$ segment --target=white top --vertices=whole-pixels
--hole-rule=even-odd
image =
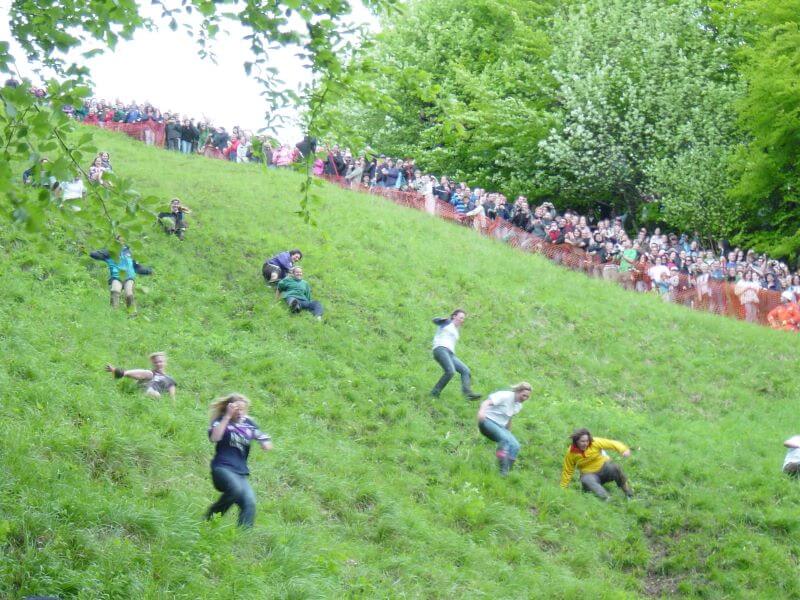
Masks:
[[[485,412],[486,417],[501,426],[505,428],[512,417],[521,411],[523,405],[516,400],[516,394],[512,391],[499,391],[491,394],[488,398],[490,405]]]
[[[783,470],[786,470],[786,467],[791,464],[800,463],[800,436],[794,436],[785,442],[790,446],[794,446],[789,448],[783,463]]]
[[[82,199],[86,188],[82,178],[78,178],[72,181],[63,182],[59,183],[62,191],[62,200],[69,200]]]
[[[660,282],[662,273],[666,273],[669,274],[669,268],[665,265],[655,265],[648,270],[648,273],[652,280],[654,284]]]
[[[457,327],[451,321],[448,325],[439,327],[433,339],[433,348],[442,347],[449,349],[453,354],[455,351],[455,345],[459,338],[459,332]]]

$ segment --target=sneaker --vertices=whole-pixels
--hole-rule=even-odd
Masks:
[[[438,399],[440,396],[440,392],[435,391],[431,391],[430,394],[431,397],[435,399]]]
[[[465,397],[469,400],[477,400],[483,397],[481,396],[483,395],[470,391],[472,392],[469,392],[465,393]]]

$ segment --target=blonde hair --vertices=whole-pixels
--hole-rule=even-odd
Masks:
[[[512,386],[511,389],[513,392],[517,393],[521,391],[532,391],[532,387],[530,383],[523,381]]]
[[[148,358],[152,361],[154,358],[159,357],[166,359],[167,357],[166,353],[161,351],[151,353]]]
[[[209,411],[210,420],[213,421],[224,415],[227,407],[229,403],[240,401],[244,402],[249,408],[250,402],[246,396],[238,393],[232,393],[216,399],[210,404]]]

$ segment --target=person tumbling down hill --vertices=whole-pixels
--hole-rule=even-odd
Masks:
[[[131,313],[136,314],[136,305],[134,293],[136,275],[148,275],[152,273],[152,269],[144,267],[135,261],[128,246],[123,244],[117,262],[112,259],[107,249],[96,250],[90,253],[90,257],[96,260],[104,262],[108,266],[109,274],[110,301],[112,308],[118,308],[119,304],[120,293],[124,291],[126,304]],[[121,272],[125,273],[124,284],[121,278]]]
[[[613,450],[618,452],[624,457],[630,456],[631,452],[627,446],[618,441],[600,438],[593,438],[588,429],[582,428],[575,430],[571,436],[572,444],[568,449],[564,458],[561,482],[561,488],[567,488],[573,475],[576,465],[580,472],[580,480],[584,491],[591,492],[604,500],[610,500],[608,493],[603,486],[606,482],[614,481],[630,500],[632,492],[626,477],[620,466],[612,462],[603,450]]]
[[[262,274],[267,283],[271,284],[283,279],[290,273],[295,264],[302,259],[302,252],[298,249],[291,250],[282,252],[268,259],[262,266]]]
[[[186,224],[185,216],[191,213],[190,209],[182,204],[178,198],[173,198],[170,203],[170,212],[162,212],[158,214],[158,218],[166,233],[171,234],[175,234],[179,240],[183,241],[185,236]]]
[[[216,514],[224,515],[234,503],[239,507],[238,525],[242,527],[252,527],[255,518],[256,498],[248,479],[250,473],[247,464],[251,442],[258,442],[263,450],[272,450],[272,444],[270,436],[260,431],[256,423],[248,417],[250,402],[244,395],[234,393],[215,401],[211,406],[211,422],[208,433],[210,441],[215,444],[215,454],[211,462],[211,474],[214,487],[221,492],[220,498],[206,511],[206,519],[210,519]]]
[[[434,399],[438,397],[457,371],[461,376],[462,391],[465,397],[471,400],[479,399],[481,395],[472,391],[471,386],[471,374],[469,368],[455,356],[455,345],[459,338],[459,331],[466,317],[465,311],[461,309],[455,309],[448,318],[434,318],[432,322],[438,326],[433,342],[433,356],[444,372],[430,393]]]
[[[311,288],[307,281],[303,280],[303,272],[301,267],[293,267],[290,276],[280,280],[276,288],[276,296],[285,300],[291,311],[296,313],[302,310],[307,310],[313,313],[317,320],[322,320],[323,308],[320,302],[311,299]]]
[[[176,384],[175,380],[166,374],[165,370],[167,363],[167,355],[163,352],[155,352],[149,356],[152,365],[152,369],[138,369],[126,370],[111,364],[105,365],[105,370],[112,373],[116,379],[126,377],[138,381],[147,396],[153,398],[160,398],[165,393],[174,398],[176,393]]]
[[[522,382],[513,386],[510,391],[498,391],[491,394],[481,405],[477,415],[479,431],[486,437],[493,441],[497,442],[497,456],[501,475],[505,476],[513,466],[520,449],[520,444],[511,432],[511,423],[514,416],[521,411],[523,403],[529,399],[532,389],[530,383]]]

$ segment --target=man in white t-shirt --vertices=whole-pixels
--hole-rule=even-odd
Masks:
[[[80,175],[76,175],[73,180],[60,183],[61,195],[61,200],[72,202],[77,200],[81,200],[85,197],[86,189],[84,182]]]
[[[518,455],[520,448],[520,444],[510,430],[513,417],[520,412],[523,403],[530,397],[532,388],[528,382],[522,382],[512,387],[510,391],[498,391],[491,394],[481,405],[477,414],[479,431],[486,437],[498,443],[496,453],[501,475],[507,475]]]
[[[788,448],[788,450],[783,463],[783,472],[796,477],[800,476],[800,435],[796,435],[784,442],[784,446]]]

